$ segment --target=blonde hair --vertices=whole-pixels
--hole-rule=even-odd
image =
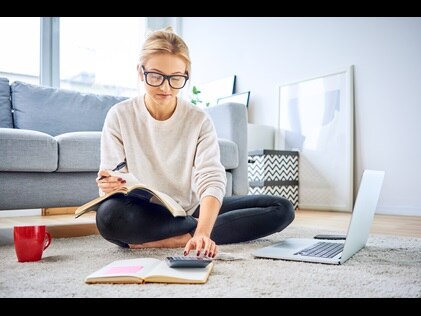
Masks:
[[[147,37],[144,43],[140,54],[139,63],[140,65],[144,65],[153,55],[160,54],[172,54],[177,56],[181,58],[185,61],[187,74],[190,76],[191,70],[191,62],[189,54],[189,50],[187,45],[181,37],[174,33],[172,27],[167,27],[163,29],[151,32]]]

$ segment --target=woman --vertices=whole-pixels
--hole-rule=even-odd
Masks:
[[[217,244],[239,242],[259,238],[280,231],[290,224],[294,218],[294,210],[291,203],[284,198],[272,196],[239,196],[225,197],[226,175],[220,160],[220,154],[215,129],[212,122],[204,111],[177,96],[188,80],[191,72],[191,64],[187,44],[169,28],[152,32],[145,41],[137,68],[140,80],[144,83],[146,94],[118,103],[110,109],[105,120],[101,140],[101,163],[97,181],[101,194],[107,193],[124,185],[124,179],[110,176],[109,171],[123,160],[128,164],[120,171],[132,173],[139,181],[170,195],[187,211],[188,217],[175,218],[161,206],[130,197],[120,196],[108,199],[99,206],[96,217],[98,230],[105,239],[120,246],[133,248],[156,247],[184,247],[184,256],[192,250],[199,254],[214,258],[217,253]]]

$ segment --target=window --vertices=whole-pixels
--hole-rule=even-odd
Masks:
[[[139,87],[136,67],[141,47],[143,43],[146,25],[146,18],[133,17],[129,18],[93,17],[89,18],[85,17],[62,17],[60,21],[60,87],[74,90],[106,94],[129,96],[137,95]]]
[[[136,68],[141,47],[144,40],[146,28],[155,29],[171,25],[175,26],[176,31],[180,26],[180,18],[162,17],[131,17],[127,18],[97,17],[90,18],[82,17],[5,17],[0,19],[0,41],[4,44],[0,52],[0,76],[8,78],[10,82],[18,80],[30,83],[101,94],[121,95],[129,97],[143,92],[143,85],[138,83],[138,75]]]
[[[40,17],[2,17],[0,20],[0,42],[3,43],[0,53],[0,77],[8,78],[10,82],[18,80],[34,84],[39,84],[40,56]]]

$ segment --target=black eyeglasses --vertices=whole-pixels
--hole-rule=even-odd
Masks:
[[[160,73],[154,72],[149,72],[145,71],[145,69],[143,65],[142,67],[145,77],[146,83],[151,86],[155,87],[159,87],[163,84],[165,80],[168,80],[170,87],[174,89],[182,89],[185,85],[190,76],[186,75],[164,75]]]

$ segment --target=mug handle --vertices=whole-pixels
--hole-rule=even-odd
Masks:
[[[45,244],[43,250],[46,250],[44,249],[48,248],[51,243],[51,234],[47,231],[46,230],[45,240]]]

